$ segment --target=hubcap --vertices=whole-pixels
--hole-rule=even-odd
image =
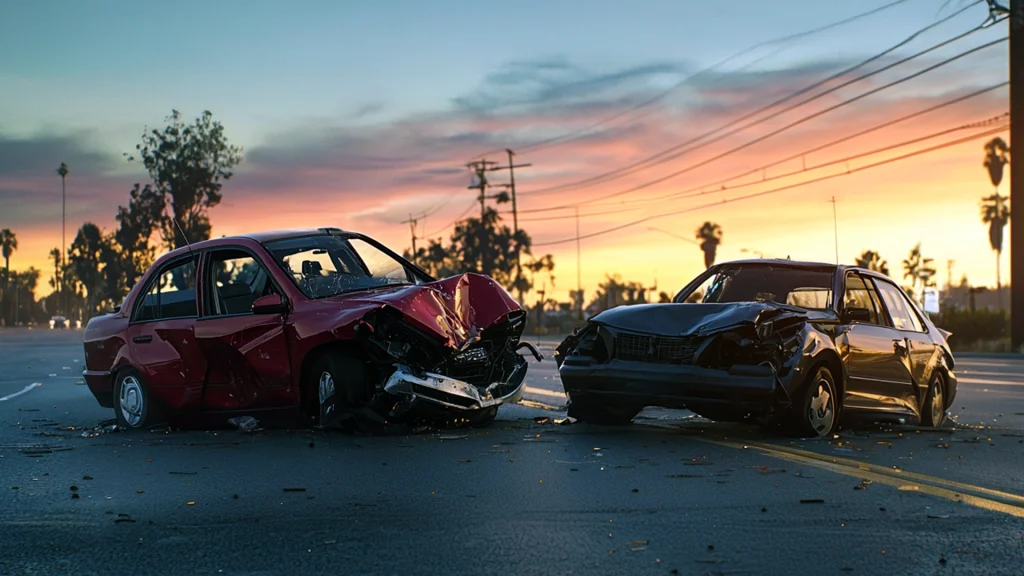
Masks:
[[[832,428],[834,417],[834,403],[833,398],[829,391],[829,385],[823,380],[819,380],[817,387],[811,399],[808,409],[808,420],[811,426],[820,437]]]
[[[932,424],[936,426],[940,424],[943,416],[943,410],[944,402],[942,386],[940,381],[936,380],[933,384],[932,393],[932,402],[930,407],[932,422]]]
[[[119,398],[119,405],[121,413],[125,421],[128,425],[133,427],[138,425],[142,420],[144,405],[144,398],[141,385],[137,379],[133,376],[126,376],[122,382]]]
[[[319,380],[319,398],[321,406],[327,403],[327,400],[334,396],[335,392],[335,384],[332,375],[327,371],[323,371]],[[333,406],[329,406],[326,413],[330,413],[333,409]]]

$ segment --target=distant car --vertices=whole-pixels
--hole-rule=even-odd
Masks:
[[[569,415],[594,424],[626,424],[646,405],[688,409],[712,420],[735,421],[754,419],[787,423],[800,435],[823,436],[833,432],[843,414],[863,413],[908,419],[929,426],[940,426],[957,390],[953,356],[946,340],[950,334],[936,327],[890,278],[870,270],[826,264],[761,259],[723,263],[710,267],[678,293],[672,303],[625,306],[607,310],[593,317],[557,347],[555,356],[564,388],[569,398]]]
[[[119,426],[136,429],[160,422],[162,413],[239,412],[253,415],[264,409],[299,409],[307,423],[322,426],[342,418],[367,417],[385,421],[457,421],[479,426],[491,424],[501,404],[520,401],[528,363],[518,352],[525,347],[539,357],[535,349],[519,339],[527,321],[523,308],[499,285],[487,276],[469,273],[438,280],[368,236],[332,228],[275,232],[209,240],[170,252],[157,260],[114,312],[89,320],[84,337],[86,383],[101,406],[114,408]]]
[[[68,323],[66,318],[62,316],[53,316],[49,321],[49,325],[51,329],[63,329],[68,328]]]

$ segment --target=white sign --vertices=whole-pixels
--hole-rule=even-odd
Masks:
[[[939,313],[939,293],[937,289],[933,288],[924,288],[924,312],[931,314],[935,314]]]

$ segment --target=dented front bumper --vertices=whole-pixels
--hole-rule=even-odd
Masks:
[[[493,383],[487,386],[475,386],[469,383],[443,375],[427,372],[418,375],[408,367],[396,364],[396,370],[387,380],[384,387],[385,391],[396,396],[403,396],[413,404],[428,404],[458,410],[472,411],[520,401],[522,397],[528,363],[521,361],[506,381]]]

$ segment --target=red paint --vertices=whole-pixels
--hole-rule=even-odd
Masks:
[[[198,279],[198,315],[194,318],[129,323],[131,313],[152,275],[164,264],[187,254],[187,247],[165,254],[143,275],[118,312],[91,319],[85,332],[86,383],[103,406],[110,406],[115,371],[129,365],[139,370],[154,396],[167,408],[182,410],[233,410],[294,407],[299,403],[301,368],[308,353],[321,345],[351,340],[365,315],[386,306],[398,310],[411,325],[436,336],[449,347],[460,348],[488,327],[502,321],[522,307],[499,285],[487,276],[469,273],[423,284],[395,286],[316,300],[306,298],[260,243],[323,232],[308,230],[215,239],[195,244],[190,249],[201,256]],[[282,312],[210,317],[201,313],[205,294],[207,250],[220,247],[240,247],[256,254],[283,293],[286,309]],[[257,306],[274,306],[275,297],[261,297]]]

